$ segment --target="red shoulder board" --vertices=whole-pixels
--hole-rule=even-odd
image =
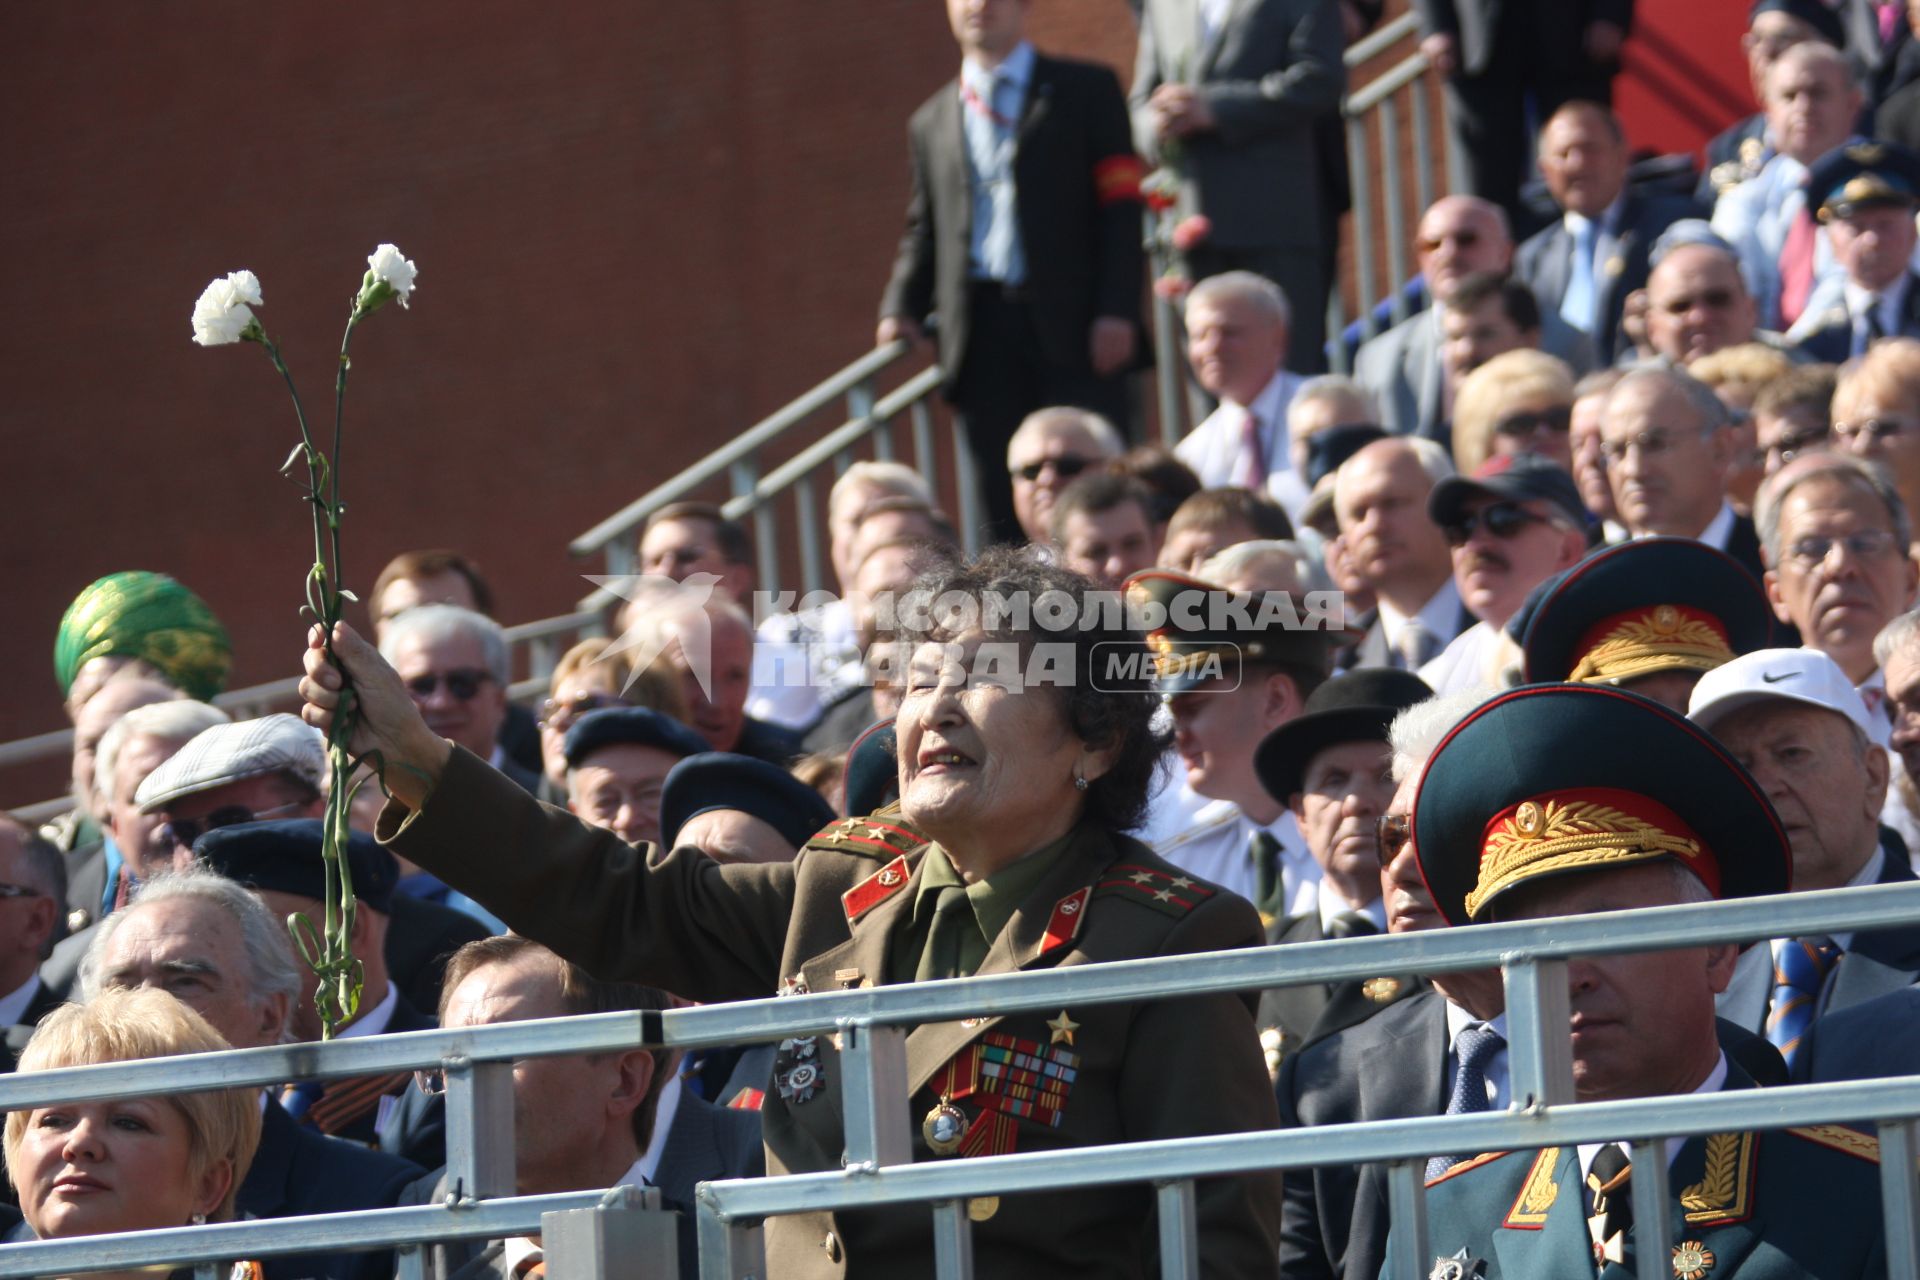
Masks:
[[[1091,887],[1084,887],[1062,899],[1056,904],[1049,919],[1040,950],[1041,954],[1046,954],[1073,941],[1080,929],[1085,915],[1085,908],[1092,894]]]
[[[843,906],[848,922],[852,923],[869,910],[902,889],[911,877],[905,856],[899,856],[842,895]]]
[[[1146,172],[1145,164],[1134,154],[1108,156],[1096,164],[1093,173],[1097,203],[1103,206],[1126,201],[1138,201],[1141,196],[1141,181]]]
[[[1109,868],[1095,887],[1095,897],[1123,897],[1175,917],[1183,916],[1217,892],[1215,888],[1187,875],[1136,864],[1118,863]]]
[[[729,1109],[758,1111],[762,1109],[765,1096],[763,1091],[750,1088],[744,1088],[726,1104]]]
[[[871,858],[888,858],[910,852],[927,844],[928,840],[893,810],[884,810],[874,815],[846,818],[828,825],[807,841],[806,848],[827,850]]]

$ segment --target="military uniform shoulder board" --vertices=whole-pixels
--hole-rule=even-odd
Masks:
[[[896,806],[890,805],[867,816],[846,818],[828,825],[808,840],[805,847],[876,859],[889,859],[921,848],[931,841],[903,817]]]
[[[861,916],[905,887],[912,875],[904,854],[900,855],[841,895],[847,921],[851,924]]]
[[[1490,1163],[1513,1153],[1502,1151],[1495,1151],[1481,1154],[1455,1163],[1442,1173],[1426,1182],[1426,1186],[1430,1188],[1473,1169]]]
[[[1045,954],[1071,943],[1080,931],[1085,915],[1085,908],[1092,892],[1091,887],[1084,887],[1060,899],[1051,912],[1041,946],[1041,954]]]
[[[1879,1163],[1879,1144],[1876,1138],[1845,1126],[1829,1124],[1791,1128],[1789,1132],[1808,1141],[1875,1163]]]
[[[1550,1209],[1557,1197],[1559,1187],[1553,1176],[1560,1152],[1559,1147],[1548,1147],[1540,1150],[1502,1224],[1506,1229],[1543,1230]]]
[[[1187,875],[1131,863],[1116,863],[1107,869],[1092,893],[1093,898],[1119,897],[1134,901],[1174,917],[1184,916],[1217,892],[1215,888]]]

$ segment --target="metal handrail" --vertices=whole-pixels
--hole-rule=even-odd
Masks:
[[[640,1013],[620,1013],[432,1031],[73,1068],[0,1077],[0,1111],[118,1096],[142,1096],[448,1066],[449,1169],[477,1169],[476,1134],[511,1147],[511,1092],[483,1088],[486,1079],[502,1082],[513,1058],[653,1046],[692,1048],[832,1033],[842,1037],[840,1084],[848,1127],[845,1171],[706,1184],[698,1195],[703,1276],[732,1277],[736,1260],[751,1253],[758,1219],[793,1212],[932,1199],[943,1241],[965,1233],[965,1197],[1090,1183],[1154,1182],[1165,1208],[1178,1208],[1193,1178],[1225,1172],[1386,1160],[1397,1220],[1411,1222],[1389,1264],[1414,1277],[1426,1266],[1421,1167],[1434,1150],[1503,1149],[1625,1138],[1635,1141],[1635,1219],[1656,1238],[1666,1227],[1665,1159],[1647,1159],[1647,1187],[1638,1185],[1642,1160],[1664,1136],[1864,1119],[1881,1121],[1891,1275],[1920,1270],[1919,1196],[1911,1145],[1920,1111],[1920,1080],[1853,1082],[1682,1098],[1573,1104],[1567,1025],[1567,959],[1773,937],[1871,931],[1920,921],[1920,882],[1142,960]],[[1505,969],[1512,1109],[1508,1112],[1321,1127],[1307,1133],[1246,1133],[916,1165],[906,1159],[903,1057],[905,1026],[970,1017],[1343,980],[1389,972],[1433,974],[1496,966]],[[127,1264],[117,1237],[64,1242],[58,1259],[68,1269]],[[229,1226],[153,1233],[143,1262],[194,1261],[206,1254],[178,1252],[204,1232],[237,1230]],[[1191,1214],[1161,1213],[1162,1256],[1191,1263],[1195,1246]],[[0,1246],[0,1278],[40,1273],[23,1261],[22,1246]],[[938,1273],[944,1279],[970,1274],[944,1245]],[[370,1242],[344,1226],[330,1243]],[[489,1097],[504,1115],[482,1114]]]

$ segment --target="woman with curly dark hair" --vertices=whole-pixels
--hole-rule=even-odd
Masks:
[[[382,750],[393,795],[379,833],[395,849],[500,913],[509,924],[607,980],[641,981],[705,1002],[1055,967],[1258,944],[1261,922],[1247,902],[1181,873],[1124,833],[1139,821],[1162,752],[1141,644],[1112,593],[1023,553],[1000,550],[925,574],[895,607],[903,696],[897,718],[900,806],[827,827],[786,864],[718,865],[690,846],[663,852],[634,847],[531,799],[480,760],[431,735],[391,670],[346,626],[335,632],[334,650],[352,677],[362,714],[354,751]],[[1276,1112],[1248,1004],[1229,994],[1089,1006],[917,1027],[905,1042],[917,1161],[1269,1128]],[[997,1277],[1157,1275],[1153,1193],[1145,1183],[973,1201],[976,1271]],[[932,1272],[932,1218],[925,1205],[845,1213],[809,1212],[768,1222],[769,1273],[781,1276],[923,1276]],[[845,1144],[835,1047],[824,1037],[783,1043],[767,1088],[763,1117],[771,1172],[839,1171]],[[1196,1189],[1202,1272],[1219,1278],[1276,1274],[1279,1178],[1257,1175],[1209,1180]],[[306,718],[325,728],[339,702],[340,676],[316,641],[306,657]]]

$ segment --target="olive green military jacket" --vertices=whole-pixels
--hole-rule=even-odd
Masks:
[[[689,847],[661,853],[627,844],[531,797],[468,752],[456,750],[430,800],[413,816],[391,805],[380,819],[381,840],[502,916],[512,927],[605,978],[642,982],[709,1002],[885,983],[892,937],[909,922],[921,866],[933,847],[896,816],[881,815],[828,827],[787,864],[718,865]],[[959,1144],[952,1158],[1273,1128],[1277,1113],[1247,1002],[1228,994],[1152,1003],[1096,1005],[916,1027],[905,1041],[916,1161],[936,1159],[924,1129]],[[1084,825],[1025,898],[977,971],[988,974],[1258,945],[1261,925],[1250,903],[1182,874],[1137,842]],[[1146,1183],[1003,1198],[973,1206],[976,1272],[997,1278],[1144,1277],[1157,1272],[1153,1192]],[[924,1277],[932,1272],[931,1209],[911,1206],[853,1213],[808,1213],[769,1220],[766,1238],[771,1277]],[[839,1171],[845,1146],[836,1054],[830,1036],[782,1044],[762,1110],[771,1173]],[[1274,1277],[1281,1193],[1277,1174],[1213,1179],[1197,1186],[1201,1264],[1207,1277]],[[921,1123],[944,1100],[959,1113],[944,1129]]]

